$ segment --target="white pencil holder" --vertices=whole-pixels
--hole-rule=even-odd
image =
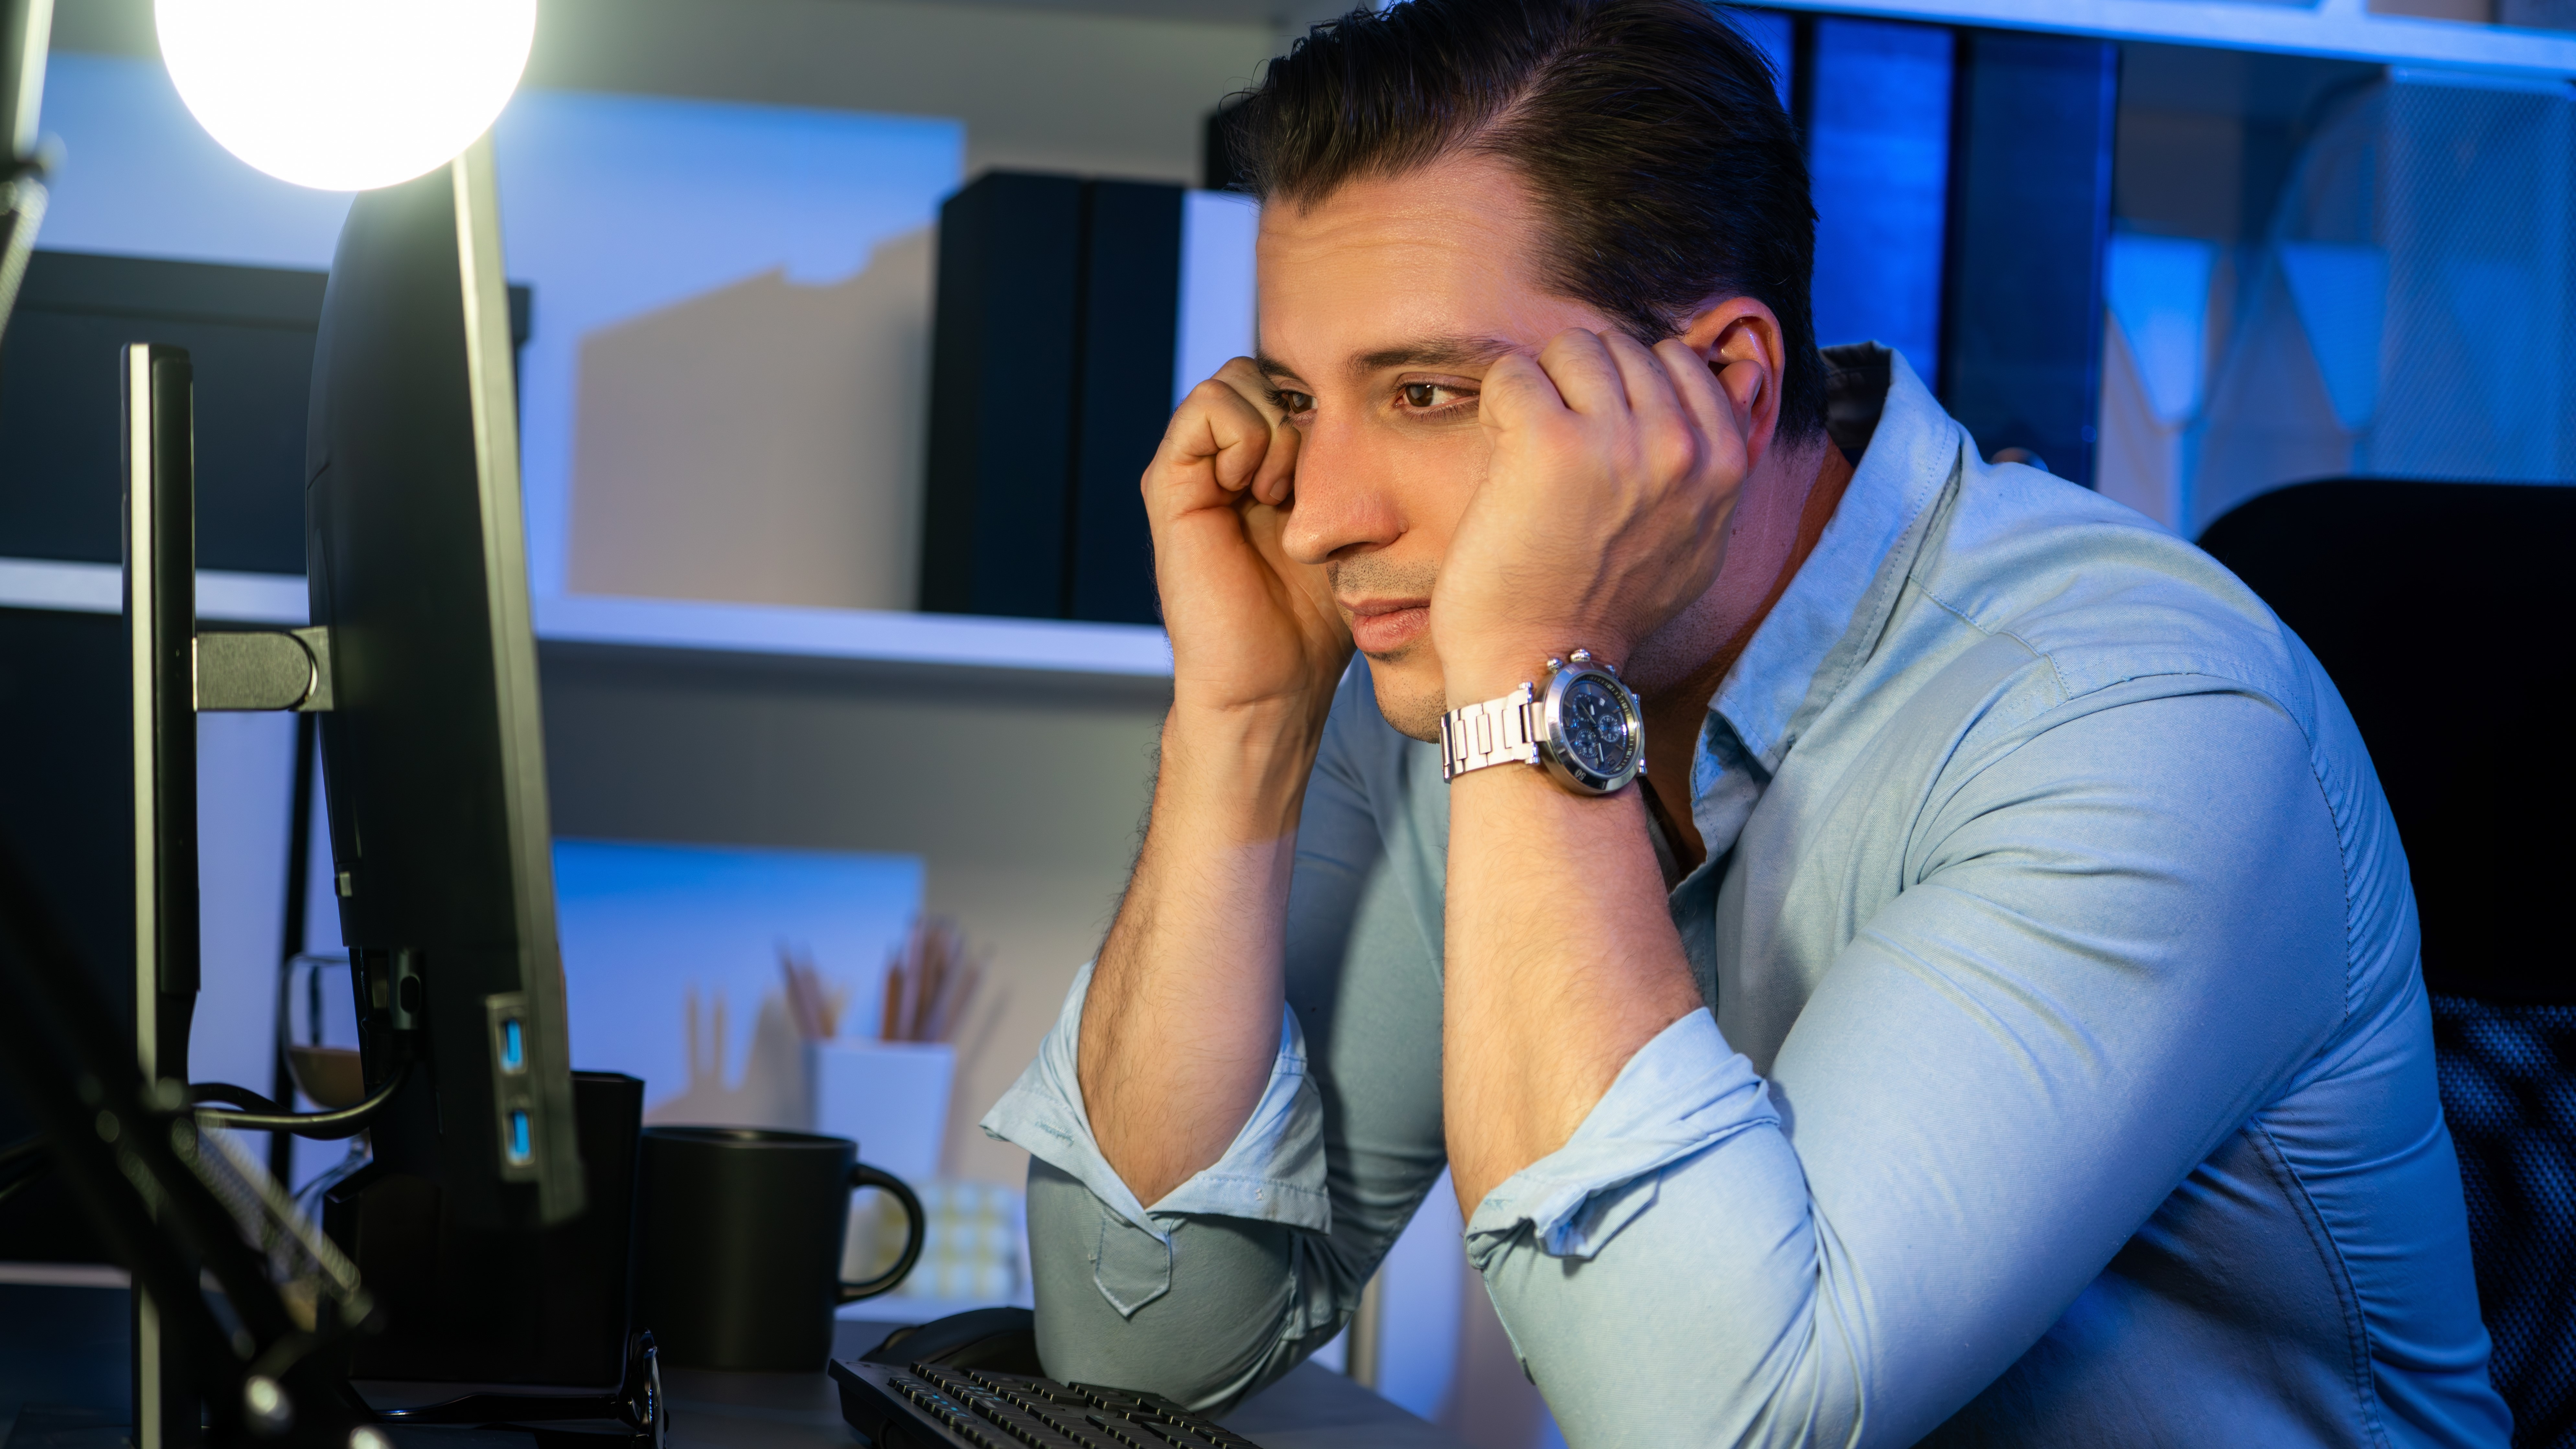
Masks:
[[[828,1040],[807,1044],[807,1081],[812,1095],[814,1131],[857,1141],[862,1159],[915,1185],[929,1182],[939,1170],[954,1072],[954,1049],[946,1043]]]

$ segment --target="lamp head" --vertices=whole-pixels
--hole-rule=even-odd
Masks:
[[[490,127],[514,91],[525,69],[533,38],[537,0],[155,0],[160,48],[179,95],[209,134],[242,160],[279,179],[323,190],[370,190],[411,179],[451,160]]]

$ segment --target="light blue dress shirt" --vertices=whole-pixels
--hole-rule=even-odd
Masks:
[[[1571,1445],[2504,1445],[2510,1417],[2489,1384],[2457,1167],[2440,1111],[2407,866],[2369,759],[2338,694],[2303,645],[2216,562],[2133,513],[2028,467],[1990,466],[1892,353],[1834,348],[1834,439],[1867,451],[1823,536],[1712,701],[1692,770],[1693,815],[1711,858],[1671,890],[1671,909],[1707,1005],[1641,1048],[1570,1140],[1476,1205],[1462,1245]],[[1356,669],[1337,698],[1305,804],[1287,924],[1289,1006],[1268,1090],[1221,1160],[1153,1205],[1140,1204],[1094,1146],[1074,1070],[1086,970],[1036,1061],[983,1124],[1032,1153],[1029,1216],[1041,1352],[1052,1372],[1220,1406],[1274,1379],[1343,1326],[1364,1283],[1444,1166],[1438,1061],[1447,803],[1435,747],[1396,735]],[[1531,881],[1581,912],[1585,881]]]

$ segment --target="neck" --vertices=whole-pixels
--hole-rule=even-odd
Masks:
[[[1629,671],[1641,693],[1646,727],[1648,784],[1687,870],[1706,853],[1690,817],[1690,772],[1702,721],[1710,700],[1815,546],[1854,473],[1837,447],[1820,437],[1809,445],[1772,451],[1750,480],[1732,521],[1725,565],[1709,592],[1644,647]]]

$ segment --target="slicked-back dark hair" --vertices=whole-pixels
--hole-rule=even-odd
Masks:
[[[1539,210],[1541,285],[1596,308],[1650,346],[1716,299],[1749,295],[1776,314],[1788,354],[1777,426],[1785,441],[1819,436],[1825,417],[1825,371],[1814,340],[1810,296],[1815,218],[1803,154],[1764,55],[1704,0],[1405,0],[1381,12],[1355,11],[1304,36],[1226,116],[1230,143],[1251,191],[1267,204],[1311,205],[1352,179],[1395,177],[1460,151],[1494,156],[1518,172]]]

